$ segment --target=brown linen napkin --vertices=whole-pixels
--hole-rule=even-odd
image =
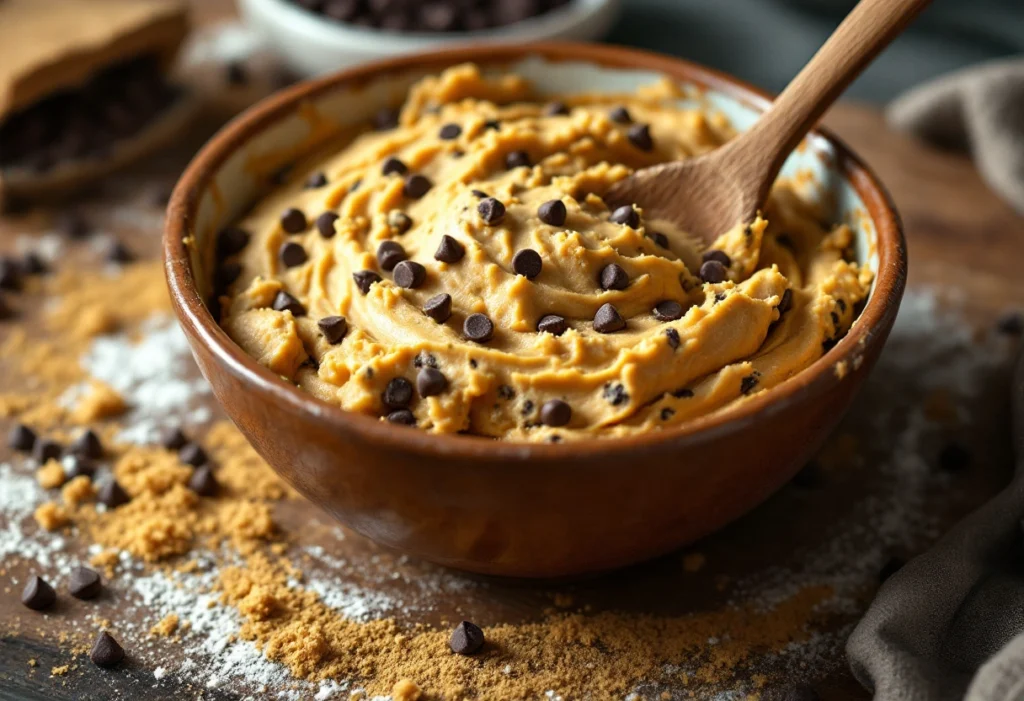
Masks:
[[[970,150],[980,172],[990,186],[1020,212],[1024,214],[1024,57],[980,64],[940,78],[913,89],[890,104],[887,113],[890,124],[938,145]]]

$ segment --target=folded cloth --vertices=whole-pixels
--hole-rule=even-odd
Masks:
[[[892,102],[887,111],[888,120],[896,128],[909,131],[924,139],[943,146],[967,149],[972,153],[980,172],[990,186],[1020,212],[1024,214],[1024,57],[986,63],[956,72],[915,88]]]
[[[1019,701],[1024,698],[1024,536],[1020,527],[1024,509],[1024,354],[1020,355],[1012,384],[1013,417],[1012,434],[1017,458],[1015,478],[1003,492],[958,525],[927,552],[908,563],[883,585],[871,606],[848,640],[847,653],[853,673],[878,701]]]

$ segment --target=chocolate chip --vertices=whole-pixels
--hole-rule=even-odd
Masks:
[[[681,304],[673,300],[665,300],[657,304],[653,310],[654,317],[658,320],[664,322],[673,321],[682,317],[683,313],[683,308]]]
[[[593,323],[594,329],[600,333],[610,333],[624,329],[626,327],[626,323],[617,310],[612,304],[606,303],[599,308],[594,317]]]
[[[89,235],[92,231],[92,227],[90,223],[80,212],[74,211],[67,211],[60,214],[55,226],[61,234],[73,239],[82,239]]]
[[[520,167],[529,167],[532,165],[528,153],[522,150],[518,150],[508,153],[505,157],[505,164],[507,169],[511,170]]]
[[[666,407],[661,410],[660,415],[660,419],[663,421],[667,421],[673,417],[675,413],[675,410],[669,407]]]
[[[1,295],[0,298],[0,321],[11,319],[15,317],[15,311],[6,301]]]
[[[349,193],[354,193],[360,188],[362,183],[362,179],[357,179],[349,185],[348,190]]]
[[[277,293],[272,305],[272,309],[281,312],[290,311],[295,318],[306,315],[306,309],[300,301],[286,291],[282,290]]]
[[[747,395],[759,384],[758,374],[756,373],[743,377],[741,380],[740,390],[742,394]]]
[[[324,173],[319,171],[310,175],[305,182],[305,189],[318,189],[327,185],[328,179]]]
[[[165,432],[161,438],[161,444],[165,449],[177,451],[190,441],[180,427],[173,427]]]
[[[199,496],[210,497],[215,496],[219,489],[219,484],[214,476],[212,469],[208,465],[204,465],[195,469],[188,482],[188,488]]]
[[[639,227],[640,223],[640,215],[632,205],[624,205],[615,209],[608,218],[614,223],[628,226],[635,229]]]
[[[90,658],[92,662],[98,666],[107,667],[115,665],[123,660],[125,655],[123,648],[120,645],[108,632],[102,631],[96,639],[90,653]]]
[[[404,175],[408,172],[408,168],[404,162],[398,158],[393,156],[387,158],[382,165],[382,174],[385,175],[395,174]]]
[[[637,148],[646,152],[653,150],[654,146],[652,137],[650,133],[650,129],[648,125],[634,125],[627,131],[627,136],[631,143]]]
[[[7,444],[11,449],[23,452],[29,452],[33,450],[37,439],[35,432],[27,426],[23,424],[17,424],[9,431]]]
[[[381,131],[393,129],[398,126],[399,120],[399,111],[395,109],[385,108],[378,111],[375,115],[372,121],[375,129]]]
[[[553,314],[549,314],[542,317],[539,321],[536,329],[540,332],[552,333],[555,336],[560,336],[569,328],[566,319],[561,316]]]
[[[345,317],[341,316],[329,316],[321,319],[317,322],[318,326],[328,343],[333,345],[341,342],[347,334],[348,330],[348,323]]]
[[[784,292],[777,307],[780,313],[780,316],[789,310],[792,305],[792,298],[793,294],[791,289],[787,288]]]
[[[410,229],[413,223],[411,218],[403,212],[396,209],[389,212],[387,219],[388,226],[395,233],[399,235],[403,234]]]
[[[246,231],[237,227],[229,227],[220,231],[218,235],[216,245],[218,257],[225,257],[234,255],[240,252],[248,245],[250,238],[250,234]]]
[[[512,265],[514,272],[527,278],[532,279],[538,276],[542,270],[543,262],[541,256],[535,251],[531,249],[524,249],[519,251],[513,256]]]
[[[322,237],[328,239],[332,238],[336,232],[334,224],[339,219],[339,215],[333,212],[328,211],[323,213],[316,219],[315,226]]]
[[[362,270],[353,273],[353,279],[357,287],[364,296],[368,294],[372,285],[381,281],[381,276],[371,270]]]
[[[21,603],[30,609],[38,611],[46,609],[53,605],[56,600],[56,594],[53,588],[44,580],[38,576],[31,576],[27,582],[21,594]]]
[[[282,214],[280,220],[281,225],[285,232],[292,234],[297,234],[303,232],[307,227],[308,223],[304,212],[296,208],[288,208]]]
[[[439,137],[444,140],[452,140],[458,138],[462,132],[462,128],[458,124],[450,123],[442,126],[439,133]]]
[[[465,256],[465,248],[459,241],[448,235],[443,235],[439,246],[434,255],[434,258],[439,261],[451,264],[458,262]]]
[[[23,273],[27,275],[39,275],[49,272],[49,268],[45,261],[35,252],[29,252],[23,256],[21,266]]]
[[[384,405],[391,409],[396,409],[407,408],[411,403],[413,396],[413,387],[411,382],[407,379],[403,377],[395,377],[389,381],[381,397]]]
[[[489,225],[494,225],[500,223],[504,216],[506,211],[505,207],[498,199],[489,196],[478,203],[477,210],[482,220]]]
[[[616,123],[624,124],[628,124],[632,123],[632,117],[627,108],[623,106],[619,106],[612,109],[609,113],[609,118]]]
[[[704,252],[702,256],[702,262],[707,262],[713,260],[717,261],[727,268],[731,266],[731,259],[725,251],[715,249]]]
[[[625,270],[616,264],[612,263],[605,266],[600,272],[599,281],[600,287],[604,290],[624,290],[629,284],[629,277]]]
[[[33,454],[34,459],[41,464],[46,462],[51,459],[59,459],[64,451],[60,444],[50,439],[39,439],[34,443]]]
[[[225,67],[225,77],[228,84],[235,86],[247,85],[249,77],[248,73],[244,65],[238,61],[229,61]]]
[[[878,578],[879,584],[883,583],[902,568],[906,564],[905,560],[897,556],[892,556],[883,565],[878,574]]]
[[[414,289],[420,287],[424,282],[426,278],[426,269],[422,264],[412,261],[406,260],[400,262],[394,267],[393,276],[394,282],[401,287],[408,289]]]
[[[432,182],[425,176],[417,174],[406,177],[403,187],[403,192],[406,197],[418,199],[424,196],[432,188]]]
[[[705,262],[701,265],[699,273],[702,280],[707,283],[715,284],[723,282],[726,278],[727,274],[726,268],[718,260],[710,260]]]
[[[378,247],[376,255],[378,263],[383,270],[388,271],[392,271],[398,263],[407,259],[408,257],[404,248],[401,244],[391,240],[384,240]]]
[[[99,574],[91,569],[79,566],[76,566],[71,572],[68,583],[68,588],[69,592],[73,597],[84,600],[92,599],[98,596],[102,590],[102,581]]]
[[[450,295],[446,293],[441,293],[427,300],[423,307],[424,313],[438,323],[443,323],[451,317],[452,299]]]
[[[489,197],[488,193],[478,189],[473,189],[469,192],[475,197],[479,199]]]
[[[475,313],[468,316],[465,320],[463,326],[464,335],[469,339],[478,343],[484,343],[492,339],[494,328],[493,322],[486,315],[479,313]]]
[[[406,425],[410,426],[415,425],[416,421],[414,414],[409,409],[399,409],[388,414],[386,418],[389,423],[401,425]]]
[[[1012,310],[1004,313],[999,317],[996,323],[996,328],[998,332],[1006,335],[1021,335],[1024,331],[1024,313]]]
[[[125,491],[115,479],[112,478],[100,487],[97,497],[98,501],[109,509],[116,508],[129,502],[131,499],[130,495]]]
[[[651,231],[648,235],[654,242],[658,247],[669,249],[669,240],[667,236],[663,233],[655,231]]]
[[[198,443],[190,442],[180,448],[178,452],[178,457],[184,463],[196,467],[206,464],[208,461],[208,457],[202,447]]]
[[[104,451],[102,444],[100,440],[94,431],[87,429],[80,434],[69,446],[68,451],[70,454],[79,456],[90,459],[99,459],[103,457]]]
[[[946,444],[940,451],[938,457],[938,462],[940,469],[949,472],[959,472],[969,467],[972,461],[972,456],[969,450],[963,445],[954,441]]]
[[[3,289],[16,292],[22,290],[23,284],[20,266],[15,261],[8,259],[0,259],[0,289]]]
[[[500,131],[500,121],[497,119],[491,119],[484,122],[483,126],[485,130],[489,130]]]
[[[508,385],[503,384],[498,386],[497,392],[499,397],[505,400],[512,400],[515,396],[515,392],[513,388]]]
[[[297,242],[289,241],[283,244],[279,251],[279,258],[282,264],[287,267],[293,267],[304,264],[308,259],[308,256],[303,246]]]
[[[540,413],[540,419],[543,424],[550,427],[559,427],[567,425],[570,421],[572,416],[572,410],[568,403],[559,399],[552,399],[547,401],[541,406]]]
[[[464,655],[472,655],[479,651],[485,645],[485,637],[481,628],[472,622],[466,621],[462,621],[456,626],[451,635],[449,642],[450,649],[457,654]]]
[[[555,226],[561,226],[566,222],[567,211],[566,207],[561,200],[550,200],[540,205],[538,209],[538,217],[543,223]]]
[[[114,241],[108,246],[106,257],[108,261],[121,264],[131,263],[136,259],[135,255],[126,245],[119,241]]]
[[[238,279],[242,271],[242,266],[236,261],[223,262],[218,266],[215,276],[215,281],[216,289],[221,290],[225,290]]]
[[[629,403],[630,395],[626,391],[624,385],[618,382],[609,382],[604,385],[602,392],[602,397],[607,401],[614,406],[618,406],[624,403]]]
[[[569,108],[564,102],[556,101],[547,104],[542,112],[546,116],[561,116],[568,115],[570,112]]]
[[[429,367],[424,367],[419,372],[416,379],[416,384],[417,390],[420,396],[425,397],[435,396],[444,392],[448,386],[448,381],[444,374],[435,368]]]
[[[67,476],[70,478],[81,476],[85,476],[91,479],[95,474],[97,470],[96,464],[89,458],[79,455],[72,454],[65,457],[63,460]]]
[[[688,388],[682,388],[672,392],[672,395],[677,398],[691,398],[694,396],[694,392]]]

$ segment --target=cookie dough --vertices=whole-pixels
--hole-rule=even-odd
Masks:
[[[375,126],[294,169],[291,181],[269,193],[242,221],[217,235],[216,305],[226,332],[264,366],[317,397],[350,410],[440,433],[466,433],[509,440],[546,441],[626,435],[669,427],[715,411],[781,382],[806,368],[848,331],[871,285],[872,273],[852,261],[853,234],[846,225],[823,225],[819,212],[784,181],[776,185],[761,217],[723,232],[710,251],[646,218],[640,207],[609,208],[600,197],[612,184],[644,166],[703,153],[723,143],[734,133],[724,116],[679,106],[680,90],[666,81],[629,95],[567,95],[552,103],[515,75],[486,77],[473,65],[463,65],[417,83],[396,119],[381,114]]]

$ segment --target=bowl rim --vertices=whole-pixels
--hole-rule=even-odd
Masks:
[[[172,303],[180,323],[212,353],[221,368],[249,389],[283,404],[334,433],[339,426],[367,443],[385,443],[410,454],[479,460],[490,465],[538,459],[580,460],[597,454],[605,457],[666,448],[682,448],[744,431],[762,415],[771,415],[835,388],[842,380],[835,366],[844,360],[853,363],[854,371],[871,344],[883,341],[896,316],[907,278],[907,252],[901,222],[891,197],[874,173],[838,137],[819,127],[810,133],[825,138],[835,151],[834,165],[860,196],[876,229],[876,249],[879,259],[873,291],[850,331],[840,342],[804,370],[781,383],[734,404],[673,427],[631,435],[549,443],[501,440],[483,436],[438,434],[391,425],[376,418],[330,404],[281,379],[243,351],[215,321],[198,291],[186,242],[201,197],[225,161],[254,135],[293,112],[302,101],[320,97],[341,87],[358,87],[388,74],[437,69],[478,60],[482,65],[509,64],[535,55],[552,62],[582,62],[605,67],[643,69],[724,94],[761,111],[771,104],[771,94],[719,71],[681,59],[642,50],[583,42],[555,41],[502,46],[470,45],[383,59],[296,84],[257,103],[225,126],[196,154],[179,179],[168,205],[163,238],[164,268]]]

